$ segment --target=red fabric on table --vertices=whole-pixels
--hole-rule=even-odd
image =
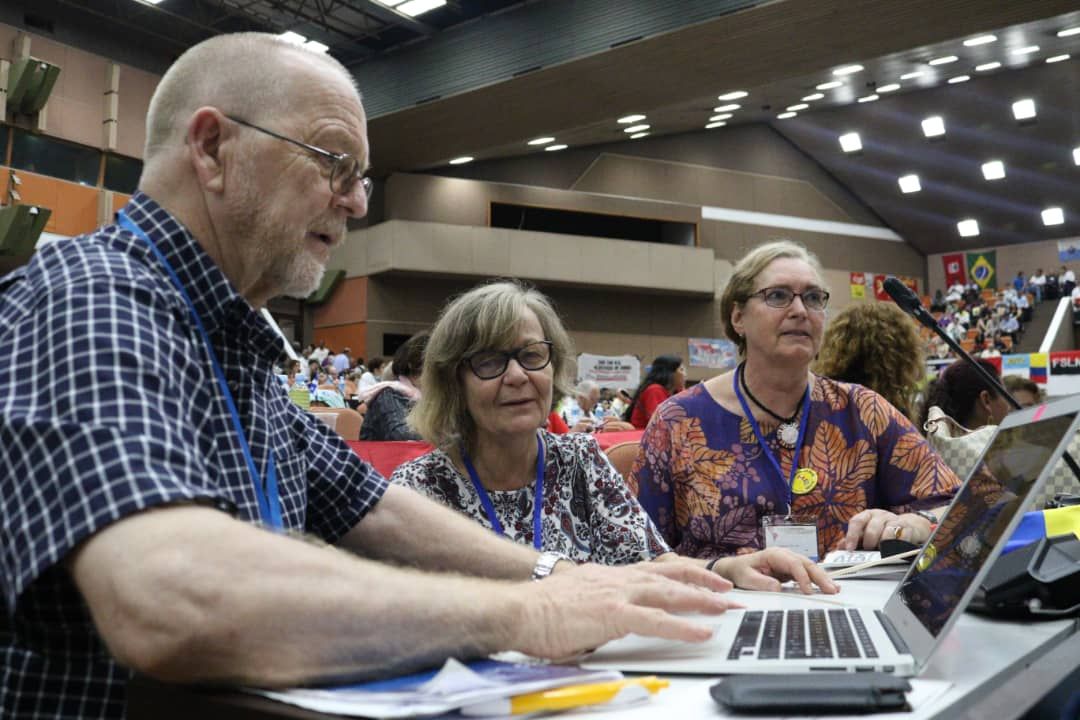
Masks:
[[[347,441],[348,445],[364,460],[370,464],[384,477],[389,477],[399,465],[422,455],[432,450],[433,446],[428,443],[419,441]],[[640,442],[643,431],[635,430],[619,432],[604,432],[593,434],[602,450],[624,442]]]

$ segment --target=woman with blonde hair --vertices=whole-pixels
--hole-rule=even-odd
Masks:
[[[720,300],[728,337],[737,345],[741,359],[739,365],[662,403],[644,435],[631,480],[639,488],[638,497],[677,553],[698,557],[733,554],[764,547],[786,547],[817,558],[834,549],[877,548],[883,538],[924,543],[936,518],[933,511],[945,505],[961,484],[909,420],[874,391],[819,376],[809,370],[821,347],[829,296],[818,260],[801,245],[782,240],[757,247],[738,262]]]
[[[892,302],[873,302],[849,306],[829,321],[818,357],[813,369],[819,375],[845,383],[861,385],[876,392],[911,420],[915,421],[913,395],[925,373],[924,344],[912,319]]]
[[[436,323],[426,349],[422,382],[424,392],[408,420],[436,450],[397,468],[391,481],[411,487],[516,542],[531,545],[547,554],[552,565],[560,559],[614,565],[651,560],[695,562],[746,588],[777,589],[781,580],[793,578],[809,593],[812,581],[828,593],[836,588],[815,564],[790,552],[775,550],[733,558],[686,559],[676,557],[590,434],[556,435],[542,430],[551,408],[553,388],[569,392],[574,354],[569,337],[547,297],[518,281],[501,281],[479,286],[450,302]]]

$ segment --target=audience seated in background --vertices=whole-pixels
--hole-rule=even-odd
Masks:
[[[362,393],[372,387],[380,381],[381,372],[386,361],[383,357],[376,356],[371,358],[359,380],[358,391]]]
[[[421,379],[424,351],[429,335],[425,330],[414,335],[401,345],[395,354],[390,367],[396,380],[380,382],[361,393],[361,399],[367,407],[363,426],[361,430],[361,440],[375,441],[416,440],[420,438],[408,425],[406,418],[410,409],[421,396]]]
[[[976,429],[988,424],[998,424],[1012,410],[1009,404],[967,361],[959,360],[948,366],[928,388],[919,416],[919,428],[925,427],[930,407],[936,406],[958,423],[968,429]],[[981,360],[976,361],[995,378],[1001,378],[997,369],[992,363]]]
[[[673,355],[662,355],[655,358],[631,399],[629,406],[624,412],[622,420],[629,422],[635,429],[645,429],[658,406],[672,395],[685,389],[686,372],[680,357]]]
[[[649,560],[690,563],[705,567],[706,562],[677,558],[590,435],[578,433],[555,435],[538,430],[548,414],[554,386],[564,390],[570,382],[573,353],[570,340],[548,298],[523,283],[501,281],[479,286],[449,303],[434,326],[424,358],[423,394],[408,419],[436,450],[399,466],[391,478],[469,517],[500,536],[580,562],[619,565]],[[828,593],[836,590],[819,569],[805,557],[774,548],[765,552],[724,559],[709,568],[745,588],[779,589],[779,580],[797,578],[805,593],[811,591],[810,578]]]
[[[842,382],[859,384],[878,393],[909,419],[915,419],[913,395],[925,372],[923,343],[914,320],[891,302],[874,302],[853,305],[843,310],[828,323],[814,370],[819,375]]]

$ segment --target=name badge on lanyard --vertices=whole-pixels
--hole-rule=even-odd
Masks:
[[[802,518],[795,516],[769,515],[762,518],[762,524],[764,532],[766,548],[777,547],[785,548],[806,557],[816,562],[818,558],[817,524],[815,518]]]

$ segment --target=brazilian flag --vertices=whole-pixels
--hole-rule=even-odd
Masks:
[[[968,277],[982,289],[997,289],[996,266],[996,251],[985,251],[980,253],[966,253]]]

